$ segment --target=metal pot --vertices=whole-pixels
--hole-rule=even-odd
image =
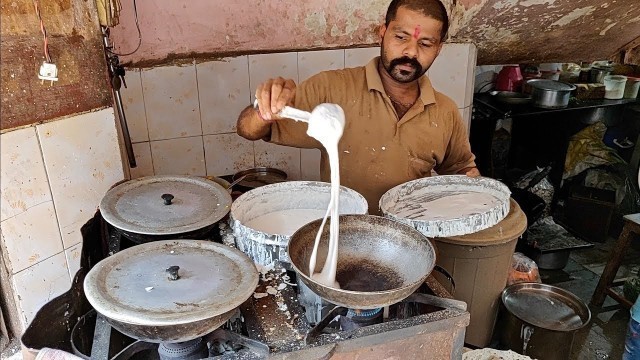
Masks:
[[[225,217],[229,210],[231,203],[231,197],[227,189],[216,182],[197,176],[160,175],[144,177],[124,182],[110,189],[103,198],[99,206],[102,218],[128,238],[137,243],[150,241],[183,238],[201,238],[220,220]]]
[[[541,253],[534,257],[534,260],[540,269],[551,270],[559,270],[564,268],[568,263],[571,251],[570,249],[557,250],[559,251],[547,252]]]
[[[592,83],[604,83],[604,77],[610,74],[611,72],[611,68],[607,67],[593,67],[590,69],[589,76],[589,82]]]
[[[258,264],[266,266],[275,261],[281,262],[285,267],[289,268],[289,258],[287,254],[287,245],[292,234],[300,227],[307,223],[302,216],[297,218],[292,216],[286,219],[276,216],[277,213],[283,214],[298,210],[305,213],[309,222],[324,217],[330,198],[330,183],[307,181],[292,181],[263,186],[244,193],[233,202],[230,213],[230,224],[235,236],[236,247],[245,253]],[[340,214],[366,214],[368,210],[368,204],[364,197],[352,189],[341,187],[339,205]],[[257,225],[260,218],[270,214],[272,220],[278,222],[289,222],[290,232],[276,232]],[[310,212],[316,212],[317,218],[308,218]],[[278,227],[285,227],[278,223]]]
[[[235,173],[232,177],[232,182],[239,181],[236,186],[240,189],[246,191],[267,185],[286,181],[288,176],[284,171],[278,169],[266,167],[257,167]]]
[[[553,80],[545,79],[532,79],[527,81],[527,84],[531,90],[533,105],[537,107],[550,109],[563,108],[568,106],[571,91],[577,89],[574,85]]]
[[[314,221],[302,227],[291,237],[288,250],[292,265],[302,282],[318,295],[330,303],[353,309],[374,309],[397,303],[409,296],[424,282],[435,266],[436,255],[435,250],[429,239],[410,226],[387,218],[369,215],[341,215],[339,225],[338,259],[336,281],[341,285],[340,289],[323,285],[312,279],[309,273],[309,261],[321,220]],[[327,258],[329,242],[329,227],[325,226],[323,230],[318,248],[315,272],[320,272]]]
[[[228,246],[204,240],[167,240],[147,243],[128,248],[102,260],[90,270],[84,280],[84,290],[88,301],[115,329],[132,338],[152,342],[181,342],[194,339],[209,333],[227,321],[241,304],[253,293],[258,282],[258,273],[252,261],[239,251]]]
[[[568,359],[570,355],[575,332],[589,323],[591,316],[589,308],[575,295],[558,287],[537,283],[518,283],[504,289],[501,296],[503,307],[501,342],[511,350],[535,358],[549,360],[561,360]]]

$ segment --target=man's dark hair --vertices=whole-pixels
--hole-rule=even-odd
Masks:
[[[385,25],[389,26],[390,22],[394,20],[396,16],[398,8],[405,7],[410,10],[419,12],[426,16],[430,17],[441,22],[442,22],[441,41],[444,41],[447,35],[449,25],[449,21],[446,9],[440,0],[392,0],[389,6],[386,14]]]

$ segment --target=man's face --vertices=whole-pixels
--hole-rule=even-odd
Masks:
[[[381,55],[382,65],[392,78],[399,82],[406,83],[415,81],[427,71],[439,53],[442,46],[441,38],[442,22],[401,6],[397,11],[395,19],[386,26],[382,26],[379,33],[381,40]]]

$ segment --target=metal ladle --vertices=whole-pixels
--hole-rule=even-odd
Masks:
[[[296,121],[300,121],[308,123],[312,113],[305,111],[301,110],[288,106],[284,106],[282,110],[276,114],[279,116],[292,119]],[[256,99],[253,105],[255,109],[258,109],[258,100]]]

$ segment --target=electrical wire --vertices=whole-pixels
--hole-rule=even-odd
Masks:
[[[37,0],[33,0],[34,4],[36,13],[40,22],[40,28],[43,35],[44,45],[44,53],[46,60],[48,63],[52,63],[48,47],[48,38],[45,26],[43,21],[41,15],[39,7],[38,2]]]
[[[133,5],[135,18],[135,22],[138,33],[138,44],[136,48],[132,51],[128,53],[123,54],[119,53],[117,53],[108,48],[107,51],[111,54],[118,56],[126,56],[131,55],[138,51],[141,45],[141,32],[138,19],[138,15],[136,3],[136,0],[133,0]]]

